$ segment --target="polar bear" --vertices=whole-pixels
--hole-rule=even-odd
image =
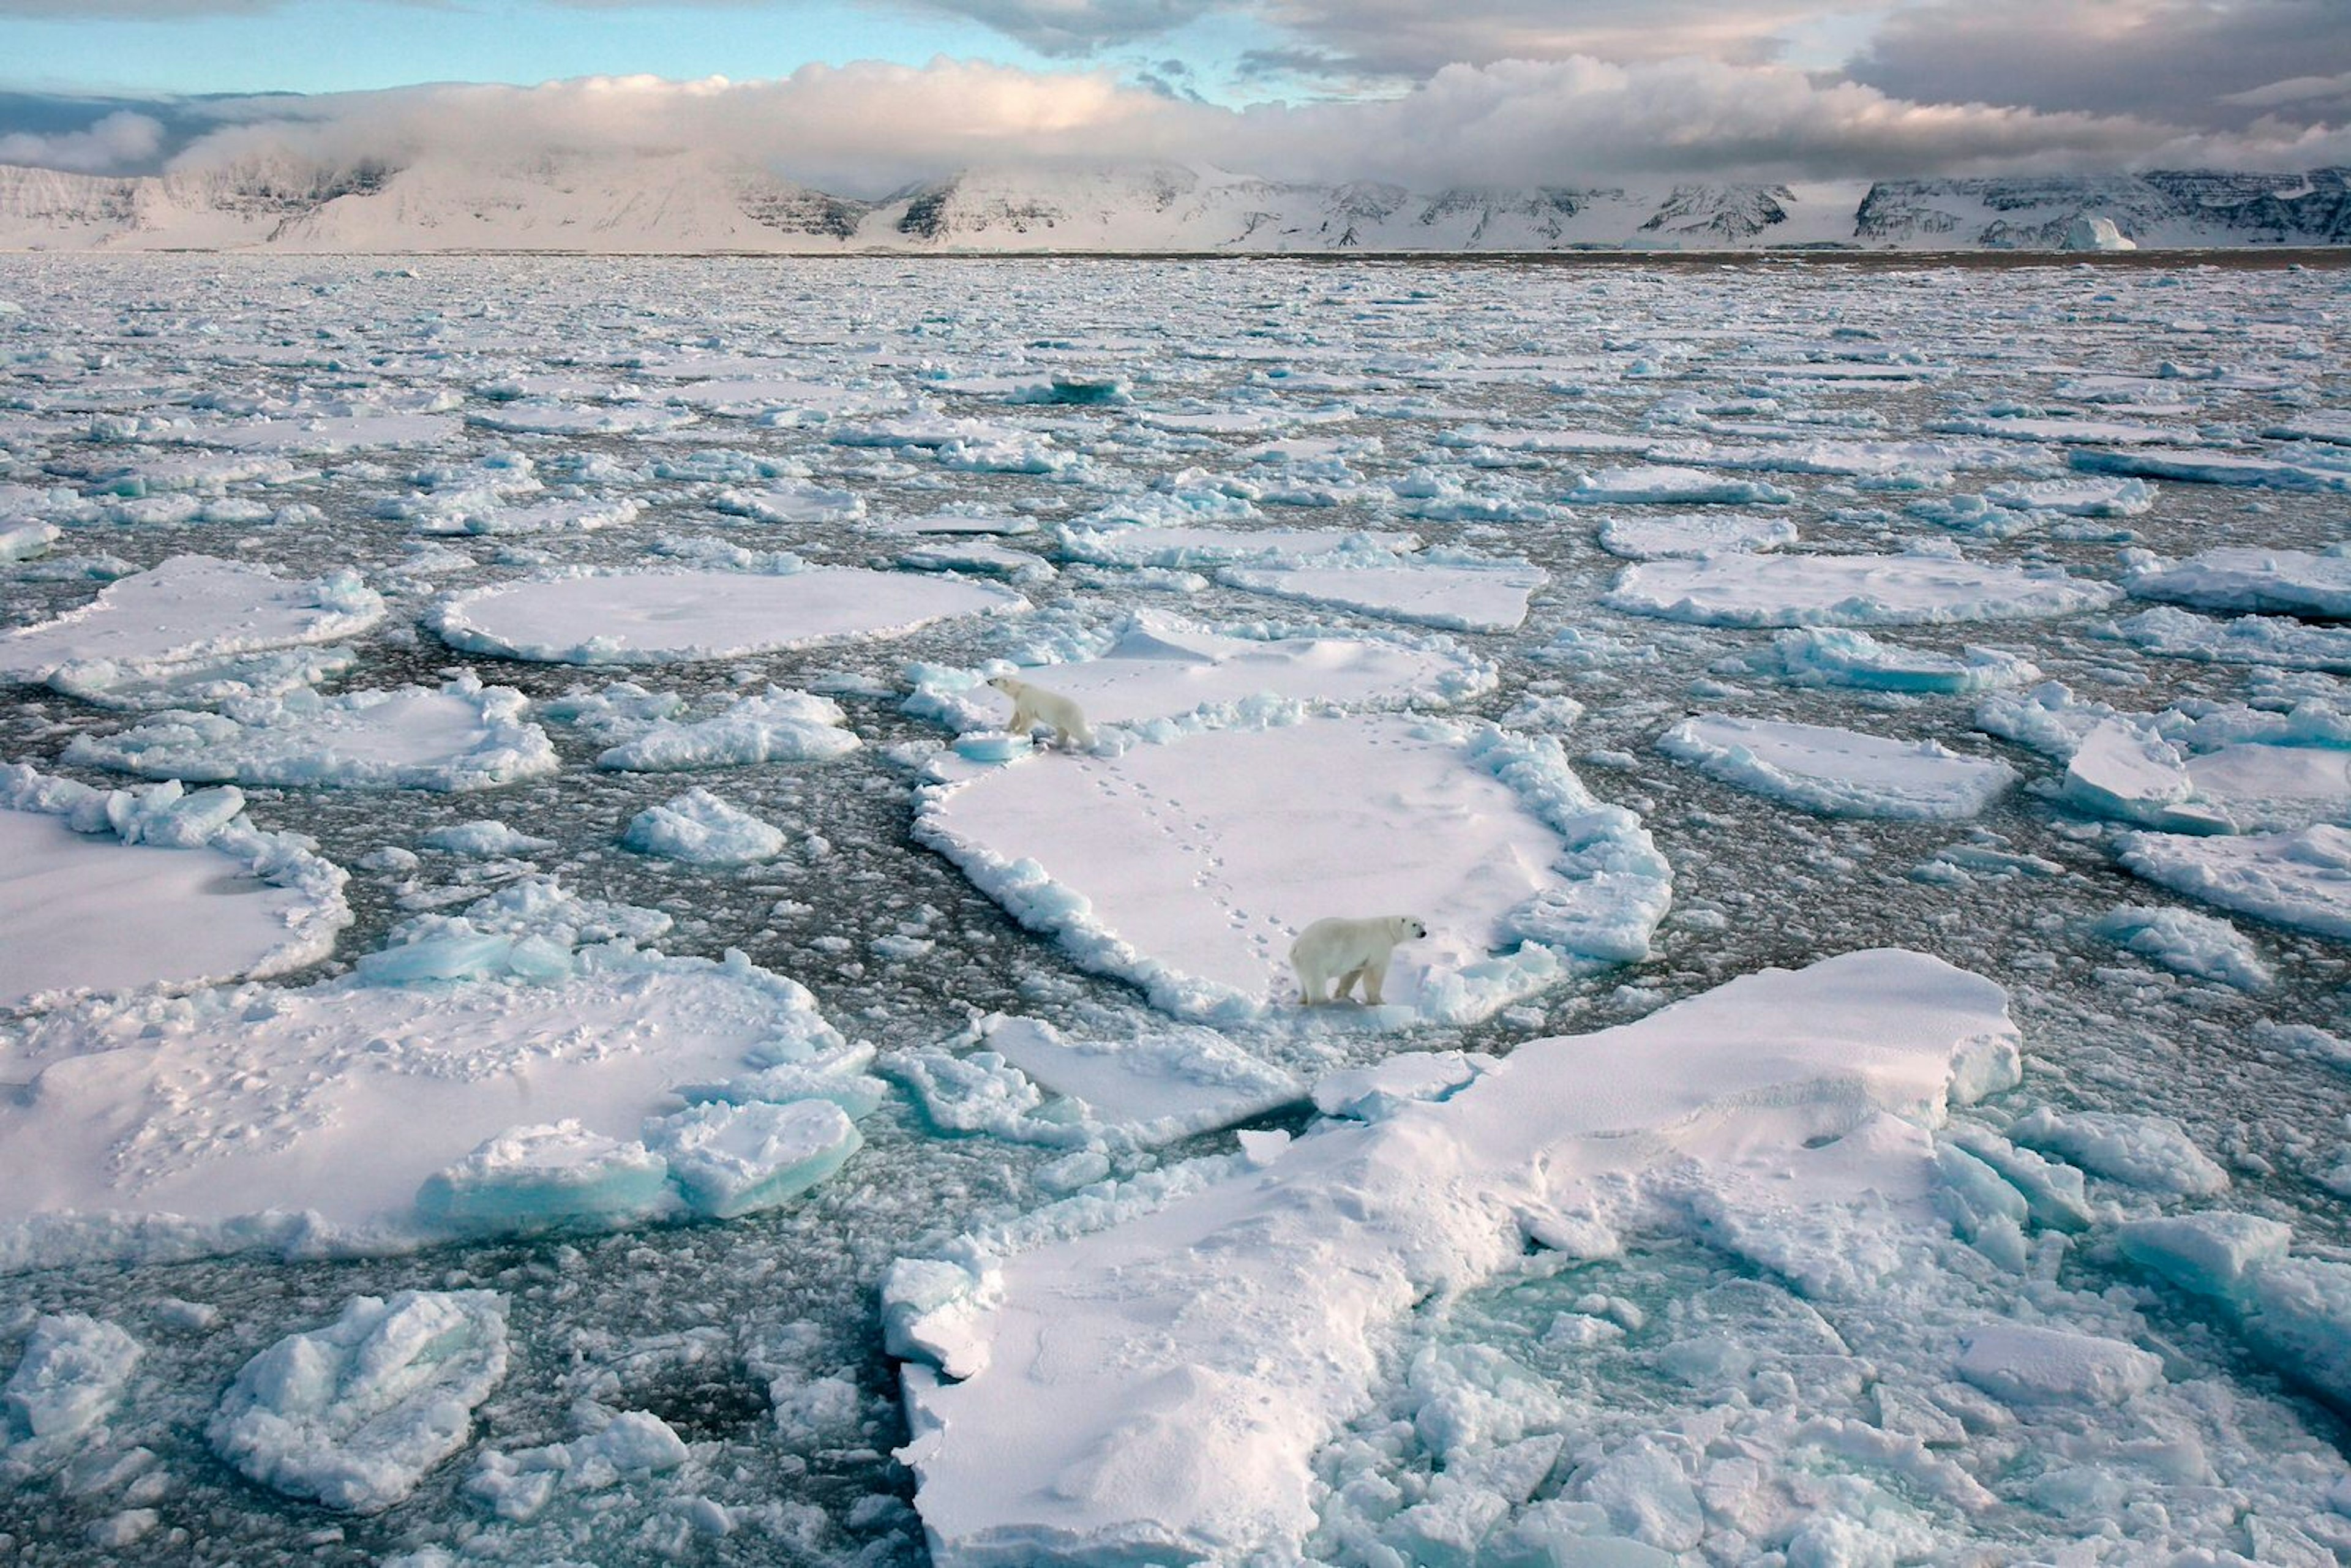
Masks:
[[[1394,947],[1401,942],[1427,936],[1426,927],[1420,920],[1404,915],[1355,919],[1331,916],[1313,922],[1301,933],[1289,953],[1298,976],[1303,1006],[1345,999],[1359,978],[1364,982],[1364,1003],[1381,1006],[1383,988]],[[1335,978],[1336,989],[1326,998],[1325,987]]]
[[[1025,738],[1035,727],[1041,723],[1055,729],[1057,744],[1092,749],[1095,739],[1078,704],[1067,697],[1007,674],[992,678],[987,684],[1014,699],[1014,710],[1006,728],[1011,734]]]

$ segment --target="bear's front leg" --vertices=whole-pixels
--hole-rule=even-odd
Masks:
[[[1350,998],[1352,991],[1358,982],[1366,978],[1368,972],[1368,966],[1360,966],[1344,973],[1337,982],[1332,998],[1334,1001]]]
[[[1025,706],[1017,704],[1007,727],[1008,732],[1016,736],[1028,737],[1040,722],[1039,716]]]

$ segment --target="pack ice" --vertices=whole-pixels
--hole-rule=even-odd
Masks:
[[[190,985],[282,973],[324,958],[350,915],[344,895],[345,874],[291,836],[260,831],[244,816],[244,797],[235,788],[185,792],[176,781],[137,790],[105,791],[12,764],[0,768],[0,1007],[16,1007],[45,992],[130,990],[154,984]]]
[[[860,1135],[834,1103],[859,1056],[821,1018],[806,989],[732,953],[724,962],[672,957],[635,946],[669,925],[659,914],[573,897],[547,881],[517,883],[454,915],[417,916],[345,978],[294,991],[249,986],[120,1005],[81,1004],[46,1011],[0,1042],[0,1072],[26,1087],[0,1106],[0,1267],[19,1268],[83,1257],[396,1241],[456,1231],[611,1224],[663,1213],[731,1213],[779,1201],[827,1175],[857,1146]]]
[[[1634,1024],[1592,1035],[1531,1041],[1439,1100],[1397,1102],[1378,1121],[1324,1123],[1273,1156],[1092,1234],[1054,1238],[1003,1257],[982,1245],[961,1263],[900,1264],[885,1286],[885,1321],[903,1367],[913,1436],[906,1450],[935,1561],[946,1565],[1178,1560],[1226,1563],[1295,1560],[1317,1519],[1312,1455],[1365,1405],[1389,1339],[1416,1301],[1475,1287],[1535,1244],[1609,1248],[1610,1219],[1647,1181],[1684,1181],[1704,1195],[1699,1209],[1750,1210],[1756,1224],[1818,1228],[1866,1192],[1923,1221],[1936,1125],[1948,1102],[2014,1082],[2016,1039],[1998,986],[1917,954],[1879,950],[1750,977]],[[1576,1558],[1578,1528],[1562,1524],[1552,1561],[1652,1561],[1640,1555]],[[1466,1539],[1468,1551],[1499,1516],[1470,1497]],[[1643,1489],[1668,1507],[1662,1480]]]
[[[1583,962],[1638,959],[1668,902],[1671,873],[1632,812],[1594,800],[1568,766],[1557,739],[1405,718],[1329,719],[1194,735],[1108,757],[1040,756],[925,789],[914,829],[1029,927],[1051,933],[1080,963],[1142,985],[1155,1004],[1186,1018],[1245,1021],[1296,997],[1286,952],[1300,930],[1326,915],[1412,915],[1431,936],[1397,950],[1385,995],[1397,1018],[1460,1020],[1480,1017]]]
[[[1731,554],[1646,562],[1626,568],[1605,600],[1614,609],[1709,625],[1771,627],[1907,625],[2064,615],[2111,605],[2121,594],[2109,585],[2072,579],[2061,570],[2032,570],[1921,554],[1763,556]]]
[[[1027,601],[1008,591],[963,580],[839,568],[778,574],[721,571],[626,572],[584,575],[467,591],[447,597],[434,606],[428,623],[450,645],[470,652],[544,662],[588,664],[645,664],[735,657],[846,638],[902,633],[955,616],[1014,613],[1028,609]]]
[[[1826,815],[1913,820],[1953,820],[1975,816],[2016,780],[2015,769],[1999,759],[1965,757],[1930,740],[1908,742],[1834,727],[1706,714],[1686,718],[1658,737],[1658,749],[1723,781]]]

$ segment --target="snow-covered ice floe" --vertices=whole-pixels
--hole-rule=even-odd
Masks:
[[[2208,449],[2178,447],[2138,447],[2126,450],[2081,449],[2069,454],[2070,466],[2084,472],[2227,486],[2310,492],[2351,492],[2351,472],[2282,461],[2274,458]]]
[[[1449,630],[1490,632],[1509,631],[1523,624],[1531,595],[1550,580],[1547,571],[1523,563],[1384,565],[1352,562],[1347,564],[1221,568],[1216,574],[1220,582],[1251,591]]]
[[[1108,757],[1038,757],[925,789],[914,830],[1028,925],[1051,933],[1081,964],[1140,984],[1156,1005],[1186,1018],[1244,1022],[1295,998],[1286,952],[1298,931],[1326,915],[1412,915],[1432,934],[1397,950],[1384,996],[1394,1017],[1456,1021],[1477,1019],[1566,973],[1574,962],[1638,959],[1669,901],[1670,870],[1632,813],[1593,799],[1569,767],[1558,741],[1473,726],[1382,717],[1207,732]]]
[[[1065,525],[1054,530],[1057,553],[1069,559],[1112,566],[1194,568],[1246,563],[1290,564],[1337,555],[1380,563],[1420,548],[1420,538],[1409,532],[1331,528],[1274,529],[1147,524],[1132,526]]]
[[[356,789],[419,789],[455,792],[489,789],[556,772],[559,757],[544,730],[527,719],[528,700],[512,687],[488,686],[470,674],[455,677],[438,689],[415,686],[323,696],[303,688],[282,697],[232,701],[225,713],[169,710],[112,735],[78,737],[67,748],[65,760],[149,777],[193,781]]]
[[[803,988],[731,952],[724,962],[667,956],[634,945],[668,926],[657,913],[579,899],[537,879],[515,884],[455,915],[417,916],[345,978],[292,991],[254,985],[121,1004],[76,1004],[42,1013],[0,1042],[0,1076],[26,1086],[0,1104],[0,1270],[133,1253],[150,1257],[258,1247],[307,1249],[401,1245],[450,1232],[611,1225],[664,1214],[723,1214],[782,1199],[836,1167],[858,1144],[854,1126],[824,1115],[822,1147],[806,1126],[779,1140],[764,1123],[803,1100],[837,1101],[836,1073],[871,1057],[841,1040]]]
[[[902,634],[942,620],[968,615],[1017,613],[1029,609],[1028,601],[1007,590],[955,578],[852,569],[822,569],[780,574],[725,571],[633,572],[580,575],[462,592],[441,601],[428,616],[431,628],[451,645],[469,652],[535,661],[587,664],[647,664],[743,656],[848,638]]]
[[[1792,492],[1764,480],[1743,478],[1696,467],[1667,465],[1643,465],[1603,469],[1583,476],[1563,499],[1581,504],[1610,503],[1656,505],[1719,504],[1735,506],[1783,505],[1794,499]]]
[[[1658,737],[1658,749],[1722,781],[1825,815],[1921,821],[1966,819],[1976,815],[2016,781],[2015,769],[2000,759],[1966,757],[1931,740],[1905,741],[1839,728],[1707,714],[1684,719]]]
[[[1768,627],[1907,625],[2056,616],[2110,606],[2122,596],[2115,587],[2072,578],[2060,570],[2028,570],[1928,555],[1732,555],[1647,562],[1625,568],[1604,601],[1619,610],[1700,624]]]
[[[388,1299],[353,1297],[331,1324],[286,1336],[248,1361],[227,1389],[207,1428],[214,1452],[251,1479],[288,1494],[361,1515],[380,1513],[409,1495],[430,1470],[470,1442],[475,1411],[504,1380],[508,1365],[506,1300],[493,1291],[405,1291]]]
[[[1698,557],[1723,551],[1761,552],[1797,542],[1796,525],[1782,517],[1700,513],[1658,516],[1630,515],[1604,520],[1596,537],[1601,547],[1614,556],[1638,560]]]
[[[1796,686],[1835,686],[1910,693],[1965,694],[2024,684],[2040,678],[2039,668],[2016,653],[1968,645],[1958,657],[1886,642],[1855,629],[1806,627],[1776,633],[1770,653],[1752,657],[1750,664]]]
[[[1092,656],[1022,670],[1022,678],[1079,702],[1091,723],[1133,726],[1164,737],[1181,720],[1192,727],[1236,718],[1258,698],[1336,708],[1455,702],[1490,688],[1497,675],[1491,664],[1450,646],[1327,636],[1236,637],[1148,612],[1131,615]],[[1001,727],[1008,700],[986,685],[981,673],[917,666],[907,711],[967,732]]]
[[[2126,836],[2117,848],[2117,857],[2127,869],[2176,892],[2272,923],[2341,939],[2351,939],[2351,831],[2323,823],[2293,832],[2217,837],[2145,831]]]
[[[2351,617],[2351,549],[2315,553],[2302,550],[2222,547],[2172,563],[2142,552],[2135,557],[2125,582],[2132,595],[2210,610],[2339,618]]]
[[[2256,613],[2223,620],[2168,607],[2157,607],[2116,622],[2116,632],[2145,652],[2189,660],[2351,674],[2351,628],[2311,625]]]
[[[0,633],[0,677],[37,683],[73,670],[154,674],[180,667],[302,644],[332,643],[364,632],[383,619],[382,599],[347,570],[313,580],[283,580],[266,568],[191,555],[170,557],[151,570],[108,584],[92,602],[51,621]]]
[[[126,990],[160,983],[187,985],[283,973],[326,957],[350,915],[344,894],[345,873],[292,836],[258,831],[243,815],[243,797],[235,788],[185,792],[177,782],[108,792],[15,765],[0,767],[0,1009],[50,992]]]
[[[1368,1405],[1389,1337],[1420,1301],[1476,1288],[1536,1245],[1604,1253],[1646,1183],[1669,1182],[1682,1194],[1667,1210],[1842,1237],[1865,1249],[1880,1224],[1930,1223],[1935,1127],[1947,1105],[2016,1082],[2018,1041],[1999,986],[1920,955],[1883,949],[1748,977],[1634,1024],[1592,1035],[1530,1041],[1435,1100],[1386,1100],[1373,1122],[1328,1122],[1252,1163],[1091,1234],[1056,1233],[1050,1211],[1029,1228],[1025,1250],[976,1242],[958,1261],[902,1261],[884,1282],[886,1331],[904,1366],[919,1511],[942,1568],[1039,1563],[1292,1561],[1316,1522],[1314,1453]],[[1668,1562],[1665,1553],[1577,1556],[1579,1527],[1562,1521],[1553,1561]],[[1980,1371],[2030,1364],[1986,1346]]]
[[[635,815],[622,836],[622,844],[641,853],[697,865],[738,865],[773,858],[784,849],[788,840],[783,831],[703,789],[697,788]]]

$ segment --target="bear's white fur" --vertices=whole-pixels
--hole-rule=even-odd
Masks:
[[[1422,921],[1405,915],[1355,919],[1331,916],[1314,922],[1303,930],[1292,945],[1289,955],[1298,977],[1304,1006],[1345,999],[1358,980],[1364,981],[1364,1003],[1372,1006],[1381,1005],[1383,988],[1394,947],[1404,941],[1425,937],[1428,934]],[[1335,978],[1336,990],[1326,997],[1325,987]]]
[[[1008,674],[994,677],[987,684],[1014,699],[1014,710],[1007,727],[1009,733],[1025,738],[1040,723],[1054,728],[1058,745],[1092,748],[1095,739],[1077,702]]]

